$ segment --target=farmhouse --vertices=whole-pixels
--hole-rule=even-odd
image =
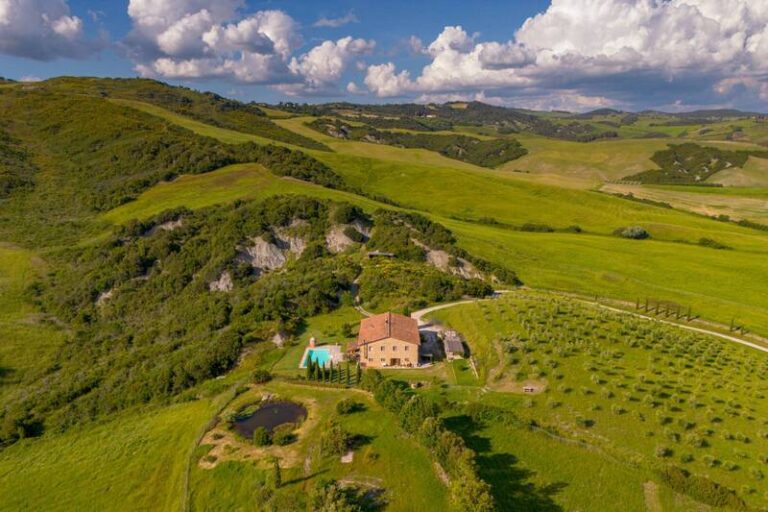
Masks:
[[[357,341],[351,345],[350,350],[358,355],[361,366],[372,368],[395,367],[409,367],[418,366],[419,360],[420,337],[416,319],[389,312],[363,319],[360,324],[360,328]]]

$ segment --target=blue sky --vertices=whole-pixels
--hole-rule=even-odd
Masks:
[[[382,1],[128,0],[0,0],[0,76],[32,80],[61,75],[142,76],[214,91],[243,100],[317,102],[343,100],[359,102],[476,100],[517,107],[582,111],[604,107],[630,109],[659,108],[669,110],[725,107],[764,110],[768,97],[768,0],[652,0]]]

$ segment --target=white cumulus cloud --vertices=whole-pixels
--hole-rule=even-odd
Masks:
[[[82,19],[71,14],[67,0],[0,0],[0,53],[39,60],[50,60],[61,57],[84,58],[103,46],[104,42],[100,40],[89,40],[84,35]]]
[[[359,56],[370,53],[375,48],[375,42],[362,39],[354,39],[350,36],[335,41],[326,41],[297,58],[293,58],[289,66],[292,72],[305,78],[307,89],[321,90],[333,84],[339,80],[350,62]]]
[[[153,0],[130,0],[128,13],[133,22],[133,30],[123,43],[129,56],[136,62],[136,69],[141,75],[180,79],[218,78],[238,82],[272,85],[289,94],[308,94],[323,93],[338,89],[338,83],[349,65],[359,56],[370,53],[375,42],[347,37],[334,41],[325,41],[302,54],[298,53],[303,44],[298,23],[282,10],[267,10],[244,14],[245,3],[240,0],[168,0],[164,2]]]

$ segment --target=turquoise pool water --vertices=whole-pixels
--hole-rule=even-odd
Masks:
[[[311,348],[307,350],[305,361],[303,363],[303,367],[306,367],[309,363],[311,361],[315,362],[321,366],[325,365],[326,367],[330,366],[330,362],[332,359],[330,352],[327,348]]]

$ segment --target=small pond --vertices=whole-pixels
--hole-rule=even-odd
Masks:
[[[300,423],[307,417],[307,410],[302,406],[296,403],[285,401],[277,401],[268,403],[260,407],[252,414],[239,418],[235,421],[234,430],[249,440],[253,435],[253,431],[258,427],[265,427],[270,433],[277,426],[287,423]]]

